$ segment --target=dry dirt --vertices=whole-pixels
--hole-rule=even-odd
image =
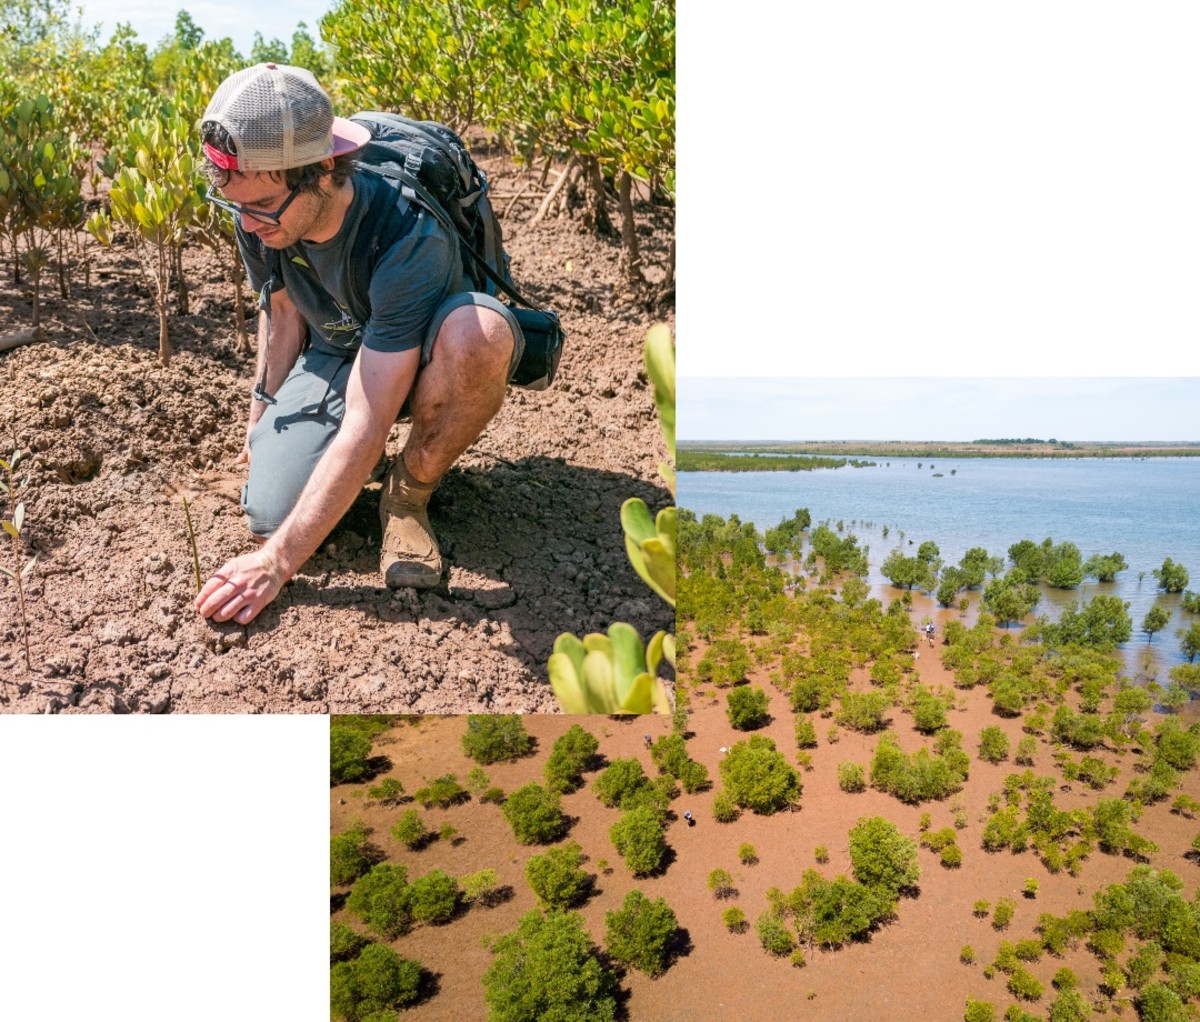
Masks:
[[[603,944],[605,912],[616,909],[630,887],[668,900],[691,946],[657,981],[631,971],[622,979],[629,1019],[639,1022],[780,1022],[809,1018],[832,1022],[879,1018],[895,1022],[956,1022],[968,996],[994,1002],[998,1018],[1013,1001],[1002,974],[985,980],[982,968],[993,960],[1001,941],[1031,937],[1038,915],[1091,907],[1093,891],[1126,878],[1134,860],[1095,852],[1077,877],[1050,874],[1032,852],[987,854],[979,845],[989,796],[1016,767],[1011,760],[994,766],[977,759],[978,732],[994,723],[1006,730],[1015,749],[1020,722],[993,716],[985,691],[960,692],[949,725],[962,731],[973,763],[961,797],[969,820],[957,839],[965,857],[961,869],[945,869],[929,849],[920,849],[921,880],[918,895],[901,899],[896,917],[863,941],[836,951],[813,951],[803,969],[766,955],[753,932],[727,933],[719,916],[728,904],[740,905],[751,924],[765,908],[768,888],[793,889],[810,866],[830,877],[851,871],[847,834],[861,816],[883,815],[916,840],[922,813],[930,812],[933,831],[953,825],[950,801],[909,806],[874,790],[848,795],[837,786],[836,765],[846,760],[868,765],[879,738],[841,728],[837,743],[826,740],[830,720],[817,720],[818,746],[805,773],[799,811],[766,817],[744,814],[732,825],[717,824],[710,815],[714,791],[677,798],[666,838],[673,854],[660,876],[635,882],[608,840],[608,830],[619,814],[602,806],[588,787],[564,798],[564,811],[576,820],[566,840],[580,842],[594,874],[601,859],[610,864],[582,911],[593,941]],[[497,807],[472,801],[455,809],[425,813],[434,828],[449,820],[465,840],[456,848],[441,840],[414,854],[387,833],[405,807],[386,809],[365,803],[363,786],[343,785],[331,791],[331,830],[342,831],[355,816],[374,828],[372,838],[392,861],[407,863],[411,878],[438,866],[457,876],[490,866],[515,893],[511,901],[491,909],[473,908],[443,927],[420,927],[392,944],[403,956],[416,958],[437,975],[439,993],[404,1014],[417,1021],[486,1018],[480,978],[490,959],[481,938],[510,930],[536,902],[523,877],[524,862],[542,849],[517,846]],[[609,759],[637,756],[652,777],[656,772],[641,736],[668,733],[666,718],[527,717],[526,728],[539,739],[534,757],[486,769],[494,783],[509,791],[540,774],[553,740],[578,721],[600,739],[600,753]],[[453,771],[462,781],[473,764],[460,751],[463,720],[430,718],[385,734],[376,746],[409,792],[437,774]],[[1200,867],[1187,853],[1200,823],[1170,813],[1170,799],[1146,810],[1134,829],[1160,845],[1150,864],[1178,873],[1190,898],[1197,889]],[[688,750],[719,779],[720,748],[745,737],[726,721],[724,692],[694,696]],[[1089,1000],[1101,1000],[1097,959],[1081,947],[1060,959],[1047,956],[1028,967],[1048,993],[1027,1009],[1044,1016],[1054,992],[1049,980],[1062,965],[1074,969]],[[757,670],[751,679],[770,693],[773,720],[763,729],[791,759],[795,755],[794,718],[783,695]],[[1015,900],[1014,921],[1003,934],[972,913],[975,900]],[[708,873],[719,866],[732,872],[739,896],[729,903],[716,901],[705,886]],[[908,716],[893,710],[889,729],[908,752],[925,743]],[[952,684],[938,657],[924,650],[915,667],[925,685]],[[1134,774],[1135,754],[1102,753],[1121,773],[1103,795],[1120,794]],[[1056,804],[1069,809],[1096,798],[1077,783],[1070,792],[1055,792]],[[1041,738],[1033,770],[1049,774],[1054,767],[1050,744]],[[738,862],[739,845],[753,843],[760,861],[748,867]],[[1200,777],[1192,770],[1179,790],[1200,798]],[[973,945],[979,964],[960,965],[960,948]],[[1041,884],[1035,899],[1026,899],[1021,891],[1028,876]],[[360,928],[334,897],[334,917]],[[828,865],[814,862],[818,844],[828,848]],[[933,608],[914,600],[913,622]],[[681,816],[689,808],[698,822],[689,828]],[[870,684],[856,672],[855,685]]]
[[[0,712],[554,712],[544,666],[557,633],[601,630],[626,619],[647,636],[673,623],[673,615],[628,566],[618,514],[625,498],[639,495],[655,510],[671,501],[656,468],[666,454],[642,360],[642,339],[653,321],[674,322],[672,298],[638,299],[618,287],[618,241],[589,234],[570,218],[529,225],[538,184],[499,157],[486,159],[518,285],[535,299],[558,309],[569,336],[556,382],[545,392],[512,389],[503,410],[443,481],[430,510],[449,568],[441,588],[424,594],[387,591],[378,574],[377,487],[369,488],[277,600],[249,626],[207,624],[191,608],[196,585],[180,493],[190,494],[202,574],[251,547],[237,499],[245,472],[233,464],[243,441],[253,363],[235,349],[232,290],[212,256],[197,248],[185,253],[191,314],[172,318],[173,357],[167,369],[157,363],[157,319],[130,248],[94,252],[90,288],[77,281],[72,299],[45,296],[49,340],[0,354],[0,450],[27,450],[23,556],[38,555],[26,585],[31,669],[26,669],[14,584],[0,578]],[[672,210],[642,206],[640,239],[647,277],[661,280],[673,232]],[[0,335],[31,323],[29,292],[14,286],[6,259],[0,289]],[[397,426],[387,447],[395,455],[407,427]]]

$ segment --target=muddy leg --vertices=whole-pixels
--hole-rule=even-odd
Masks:
[[[379,508],[383,530],[381,570],[388,587],[428,588],[437,585],[443,572],[440,552],[425,509],[438,480],[484,429],[503,403],[514,342],[513,334],[503,316],[490,309],[469,304],[449,313],[434,342],[431,360],[420,372],[410,403],[413,424],[404,449],[385,480]]]
[[[420,482],[437,481],[461,454],[476,440],[503,403],[514,340],[508,324],[498,312],[471,304],[452,310],[435,339],[430,363],[421,369],[410,404],[413,424],[403,454],[409,473]]]

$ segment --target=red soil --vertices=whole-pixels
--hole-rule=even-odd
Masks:
[[[827,877],[849,872],[848,833],[861,816],[883,815],[917,839],[921,813],[929,812],[934,831],[954,823],[950,800],[909,807],[873,789],[850,795],[838,789],[836,766],[845,760],[868,766],[879,737],[839,728],[839,741],[828,743],[830,720],[817,720],[818,746],[805,773],[799,811],[764,817],[744,813],[734,824],[718,824],[711,817],[713,794],[719,789],[720,748],[746,736],[730,728],[723,693],[692,694],[691,756],[705,764],[718,784],[705,794],[680,796],[672,805],[679,818],[668,825],[667,842],[675,853],[661,876],[635,882],[606,836],[619,813],[604,808],[587,787],[563,800],[566,813],[578,817],[567,840],[579,841],[595,873],[597,860],[607,859],[612,871],[599,877],[599,891],[581,910],[593,939],[602,943],[605,913],[617,907],[632,886],[652,897],[664,896],[690,938],[691,949],[655,981],[633,971],[621,983],[629,992],[628,1017],[638,1022],[757,1022],[808,1018],[849,1022],[875,1016],[893,1021],[960,1020],[966,996],[994,1002],[998,1016],[1013,1002],[1001,973],[989,981],[982,975],[1002,941],[1030,937],[1039,914],[1091,908],[1093,891],[1125,879],[1134,864],[1130,859],[1095,852],[1077,877],[1050,874],[1032,852],[987,854],[980,845],[988,794],[1000,790],[1006,774],[1025,769],[1011,762],[991,765],[977,759],[978,734],[986,726],[1001,727],[1015,750],[1021,723],[992,715],[987,693],[979,689],[959,693],[949,724],[964,733],[964,748],[972,755],[970,779],[959,796],[967,813],[967,828],[957,833],[963,853],[962,868],[945,869],[931,850],[920,849],[920,894],[901,900],[894,920],[875,931],[868,940],[834,951],[813,950],[804,969],[773,958],[760,947],[752,926],[773,886],[789,891],[814,866]],[[475,803],[427,815],[436,827],[444,817],[467,839],[456,849],[441,841],[416,854],[400,846],[386,832],[403,810],[365,806],[360,790],[346,786],[333,790],[331,816],[334,833],[344,829],[353,816],[376,828],[373,838],[393,860],[408,863],[411,877],[438,865],[456,876],[490,866],[516,894],[506,905],[472,910],[445,927],[421,927],[393,944],[440,974],[440,993],[404,1016],[419,1020],[483,1019],[486,1015],[479,978],[491,959],[479,940],[486,935],[510,931],[536,901],[524,880],[524,862],[542,849],[517,846],[497,807]],[[376,743],[393,762],[391,772],[411,791],[426,779],[448,771],[463,779],[473,764],[460,751],[463,720],[425,718],[414,726],[398,728]],[[1188,897],[1196,890],[1200,866],[1186,855],[1200,824],[1170,813],[1170,800],[1147,809],[1134,829],[1160,846],[1150,863],[1184,879]],[[669,722],[662,718],[584,718],[581,722],[601,740],[600,752],[610,759],[637,755],[652,776],[655,771],[641,736],[668,734]],[[537,754],[517,763],[487,769],[493,781],[509,791],[540,774],[554,739],[580,718],[526,717],[527,729],[539,738]],[[1040,1002],[1026,1006],[1043,1016],[1054,995],[1050,980],[1059,967],[1068,966],[1080,977],[1083,994],[1102,1001],[1097,960],[1081,946],[1060,960],[1047,955],[1028,968],[1047,988]],[[761,668],[750,682],[767,689],[774,718],[762,731],[790,758],[795,756],[794,717]],[[1011,897],[1017,903],[1012,925],[1003,934],[972,914],[973,903]],[[950,687],[952,680],[934,650],[922,649],[916,672],[925,685]],[[908,752],[928,742],[914,730],[910,716],[891,710],[889,730]],[[1118,796],[1134,775],[1135,752],[1098,754],[1121,771],[1104,796]],[[739,896],[719,903],[707,890],[706,877],[717,866],[732,872]],[[743,907],[752,929],[743,934],[729,934],[721,923],[721,912],[732,903]],[[1055,795],[1056,805],[1069,809],[1097,798],[1079,784]],[[1055,773],[1051,747],[1042,737],[1033,768],[1037,775]],[[755,845],[759,861],[742,866],[737,849],[745,842]],[[1200,780],[1194,771],[1185,776],[1181,791],[1200,798]],[[959,964],[960,948],[974,946],[978,965]],[[1036,899],[1022,895],[1025,878],[1038,879]],[[825,844],[831,861],[817,866],[812,851]],[[690,829],[681,818],[686,807],[697,824]],[[930,611],[917,600],[913,620]],[[855,672],[856,688],[868,685],[863,672]]]

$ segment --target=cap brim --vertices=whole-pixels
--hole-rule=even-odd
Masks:
[[[372,139],[369,129],[362,125],[344,118],[334,116],[332,130],[333,140],[333,156],[338,156],[358,150],[367,144]]]

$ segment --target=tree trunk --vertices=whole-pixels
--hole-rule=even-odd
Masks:
[[[577,159],[572,157],[558,179],[547,194],[529,222],[532,224],[541,222],[546,216],[555,201],[577,168]]]
[[[189,315],[189,293],[182,267],[182,245],[172,245],[170,251],[171,269],[175,279],[176,291],[176,310],[179,315]]]
[[[84,289],[90,289],[91,283],[91,257],[89,247],[89,234],[84,233],[75,235],[75,252],[79,262],[82,266],[84,278]]]
[[[70,299],[70,286],[68,270],[68,263],[66,249],[66,243],[63,230],[58,230],[55,234],[57,257],[57,267],[60,298]]]
[[[579,197],[579,191],[578,184],[584,174],[582,163],[577,163],[569,173],[556,203],[557,209],[556,215],[560,218],[568,216],[572,206]]]
[[[171,355],[168,330],[168,318],[166,304],[166,297],[164,296],[158,307],[159,327],[159,353],[160,363],[165,367],[169,365]]]
[[[171,267],[173,254],[164,243],[158,243],[156,252],[158,272],[155,282],[156,288],[156,303],[159,320],[159,354],[160,362],[165,368],[169,363],[171,355],[168,328],[168,305],[171,287]]]
[[[585,226],[600,236],[615,236],[616,232],[608,215],[606,204],[606,189],[598,159],[589,156],[584,162],[584,176],[588,191],[584,220]]]
[[[621,278],[625,285],[636,291],[645,287],[646,281],[641,269],[641,260],[632,201],[632,176],[626,171],[622,171],[619,183],[619,202],[622,219],[621,225],[622,253],[619,268]]]
[[[676,257],[675,237],[673,232],[670,245],[666,273],[659,289],[659,300],[667,300],[674,295],[676,283],[675,279]]]

